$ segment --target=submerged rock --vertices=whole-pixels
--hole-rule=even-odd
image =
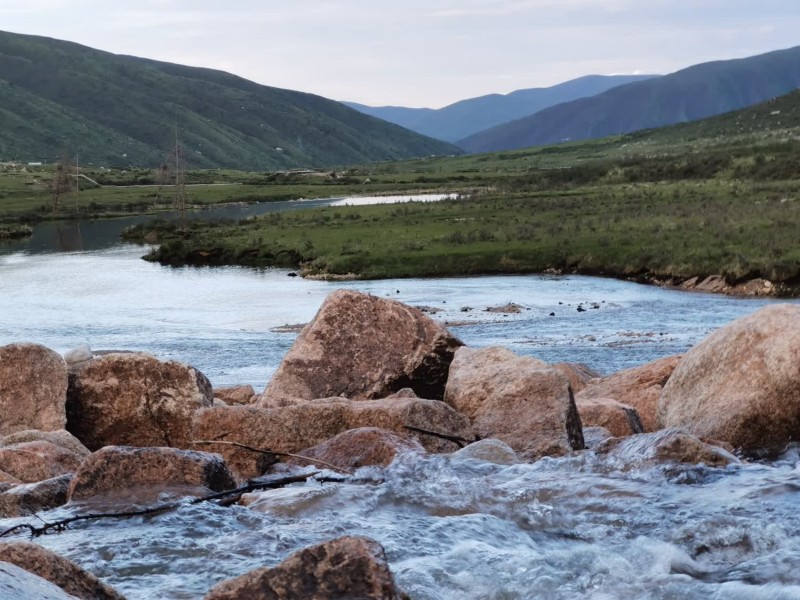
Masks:
[[[663,388],[682,358],[679,354],[656,360],[637,367],[623,370],[598,380],[589,382],[583,390],[576,394],[576,402],[580,403],[586,399],[609,398],[616,400],[635,409],[641,420],[645,432],[656,431],[659,427],[656,417],[657,405]]]
[[[193,488],[198,496],[208,491],[223,491],[235,488],[235,481],[220,455],[216,454],[163,447],[136,448],[108,446],[94,453],[84,460],[76,472],[69,490],[69,500],[86,499],[106,492],[138,487],[168,488],[174,486]]]
[[[63,430],[66,421],[65,406],[67,386],[67,375],[66,364],[59,354],[41,345],[25,343],[18,343],[0,347],[0,435],[31,429],[46,430]]]
[[[67,593],[81,600],[124,600],[123,596],[102,582],[96,577],[73,562],[50,551],[34,543],[19,541],[0,543],[0,560],[14,565],[50,582]]]
[[[575,402],[581,418],[581,422],[584,428],[589,427],[602,427],[608,430],[615,437],[622,437],[645,432],[640,417],[635,409],[610,398],[579,398]]]
[[[341,396],[359,400],[382,398],[402,388],[411,387],[420,397],[441,399],[453,353],[462,343],[419,310],[401,303],[353,291],[340,290],[328,296],[312,322],[302,332],[282,362],[261,398],[260,406],[278,406],[284,398],[312,400],[318,398]]]
[[[408,597],[396,588],[383,548],[376,542],[364,537],[344,537],[304,549],[292,555],[274,568],[261,568],[218,584],[205,596],[205,600],[327,600],[337,598],[359,600],[400,600]]]
[[[665,427],[681,427],[697,436],[721,440],[749,452],[780,450],[787,443],[800,440],[800,306],[783,304],[768,306],[715,331],[686,354],[663,390],[658,406],[658,421]]]
[[[598,445],[595,451],[599,454],[607,454],[624,462],[628,467],[650,462],[673,462],[693,464],[703,464],[714,467],[720,467],[740,461],[726,449],[706,443],[694,436],[678,429],[673,428],[621,438],[612,438]]]
[[[35,483],[17,485],[5,491],[0,494],[0,516],[7,517],[24,516],[34,514],[40,511],[61,506],[67,502],[69,487],[73,477],[72,473],[56,477]]]
[[[537,459],[543,456],[562,455],[570,451],[584,448],[580,419],[567,378],[560,372],[533,358],[518,356],[504,348],[471,349],[465,347],[458,350],[451,367],[444,401],[471,419],[476,434],[482,438],[495,437],[505,442],[525,459]]]
[[[317,459],[344,469],[354,469],[364,466],[372,465],[385,467],[389,465],[398,454],[409,452],[424,453],[424,448],[416,439],[406,436],[401,436],[391,431],[374,427],[364,427],[343,432],[318,445],[300,452],[297,454],[313,459]],[[309,464],[307,461],[297,464]]]
[[[515,451],[506,443],[498,439],[492,439],[490,438],[474,442],[457,451],[452,454],[452,459],[470,459],[502,465],[511,465],[520,461]]]
[[[108,445],[189,447],[191,414],[197,409],[213,405],[211,385],[204,375],[190,366],[174,361],[163,362],[150,355],[141,353],[114,353],[92,360],[71,378],[67,403],[68,429],[92,451]]]

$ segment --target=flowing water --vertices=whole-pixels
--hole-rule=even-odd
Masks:
[[[262,493],[251,506],[186,505],[176,511],[153,517],[76,524],[65,532],[36,540],[86,567],[131,598],[200,598],[215,582],[260,566],[276,564],[294,550],[344,534],[366,535],[383,543],[399,585],[415,599],[493,598],[498,599],[800,599],[800,451],[791,447],[778,461],[716,468],[631,463],[591,453],[510,466],[451,456],[402,456],[382,474],[368,468],[359,473],[373,482],[308,483]],[[231,268],[169,268],[141,261],[142,248],[117,243],[117,234],[129,221],[48,225],[38,228],[30,242],[6,247],[0,255],[0,344],[33,340],[62,352],[85,343],[96,349],[136,349],[194,364],[216,384],[250,383],[261,390],[296,336],[296,329],[283,327],[308,322],[328,293],[342,286],[422,306],[471,346],[501,345],[549,361],[583,362],[605,374],[687,349],[714,329],[769,302],[679,292],[601,278],[525,276],[331,283],[290,278],[286,270]],[[85,509],[74,505],[40,515],[50,521]],[[511,302],[521,306],[519,313],[505,314],[485,311]]]

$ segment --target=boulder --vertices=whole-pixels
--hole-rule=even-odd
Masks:
[[[0,469],[25,483],[31,483],[44,480],[75,471],[81,462],[83,456],[46,441],[39,441],[21,442],[0,448]]]
[[[307,400],[337,396],[360,400],[383,398],[402,388],[411,387],[421,398],[442,399],[450,361],[461,342],[419,310],[401,303],[353,291],[339,290],[326,299],[314,319],[301,333],[275,373],[260,401],[262,406],[273,406],[283,398],[303,399]]]
[[[444,401],[469,418],[477,435],[482,438],[493,437],[505,442],[526,460],[534,460],[547,455],[559,455],[584,448],[580,419],[567,378],[560,372],[533,358],[518,356],[503,348],[473,349],[464,347],[458,350],[451,366]]]
[[[412,398],[353,401],[341,398],[331,398],[271,409],[246,406],[202,409],[194,414],[193,431],[196,440],[221,440],[235,442],[257,448],[293,453],[315,446],[343,432],[364,427],[375,427],[391,431],[402,437],[412,435],[428,452],[450,452],[458,448],[458,444],[429,435],[407,430],[406,425],[466,439],[474,439],[468,419],[440,401]],[[207,447],[220,452],[230,467],[241,477],[247,478],[262,474],[266,465],[263,456],[237,447],[221,445]]]
[[[64,429],[66,420],[65,413],[65,404],[67,388],[67,376],[66,363],[58,353],[39,345],[24,343],[18,343],[0,347],[0,435],[31,429],[48,430],[57,430]]]
[[[36,544],[24,541],[0,542],[0,560],[14,565],[28,572],[47,580],[67,593],[81,600],[124,600],[123,596],[102,582],[96,577],[73,562],[50,551]]]
[[[382,546],[375,541],[361,537],[344,537],[304,549],[290,556],[276,567],[257,569],[238,577],[221,582],[205,596],[205,600],[327,600],[335,598],[348,598],[362,600],[400,600],[406,597],[395,585]]]
[[[189,447],[191,415],[196,409],[212,406],[212,392],[210,383],[203,374],[191,367],[175,361],[162,362],[150,355],[139,353],[112,353],[92,360],[70,379],[67,404],[67,429],[92,451],[108,445]]]
[[[697,436],[721,440],[747,452],[779,450],[789,442],[800,440],[800,305],[777,304],[768,306],[715,331],[686,354],[665,386],[658,405],[658,421],[664,427],[680,427]]]
[[[213,392],[214,400],[218,399],[229,405],[248,405],[256,402],[258,398],[252,385],[242,385],[240,386],[231,386],[214,388]]]
[[[468,459],[502,465],[511,465],[519,462],[517,455],[509,445],[498,439],[490,439],[479,440],[468,445],[452,454],[452,459],[463,460]]]
[[[661,463],[672,462],[694,464],[703,464],[714,467],[722,467],[740,460],[723,448],[709,444],[686,432],[671,428],[648,433],[619,438],[611,438],[599,444],[595,450],[596,453],[608,455],[623,463],[625,468],[629,468],[657,462]]]
[[[576,394],[576,402],[580,404],[583,400],[599,398],[611,398],[635,409],[641,420],[645,432],[654,431],[659,428],[656,417],[658,401],[664,386],[681,360],[681,355],[675,355],[653,361],[640,366],[620,371],[596,381],[589,382],[585,388]]]
[[[424,448],[416,439],[399,435],[394,432],[374,427],[364,427],[343,432],[328,440],[311,448],[298,452],[301,456],[320,460],[344,469],[354,469],[369,465],[385,467],[389,465],[398,454],[408,452],[425,453]],[[307,461],[298,464],[309,464]]]
[[[31,430],[25,430],[4,436],[0,436],[0,447],[7,446],[24,442],[37,441],[43,441],[48,442],[73,453],[82,459],[89,455],[90,451],[74,436],[66,430],[49,431]]]
[[[583,427],[602,427],[608,430],[615,437],[621,437],[644,432],[643,425],[636,409],[609,398],[583,398],[577,397],[576,404]]]
[[[30,515],[45,510],[61,506],[67,502],[68,491],[73,474],[66,474],[57,477],[36,483],[17,485],[5,491],[0,494],[0,516],[4,518]]]
[[[143,448],[110,446],[97,451],[84,460],[76,472],[69,490],[69,500],[82,500],[104,493],[132,488],[150,487],[158,489],[185,488],[187,495],[193,487],[196,495],[202,495],[209,491],[223,491],[235,488],[235,481],[220,455],[216,454],[163,447],[159,448],[153,447]]]
[[[67,593],[48,581],[10,563],[0,561],[0,598],[12,600],[75,600],[75,596]]]
[[[601,374],[582,363],[577,363],[562,362],[552,364],[552,367],[558,370],[567,377],[575,395],[587,386],[590,381],[600,378]]]

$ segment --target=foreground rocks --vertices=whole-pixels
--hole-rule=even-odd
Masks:
[[[210,383],[203,374],[191,367],[174,361],[163,362],[150,355],[139,353],[116,353],[93,359],[70,379],[67,404],[67,429],[92,451],[108,445],[188,447],[190,440],[190,425],[193,411],[212,405],[212,391]]]
[[[0,436],[24,430],[63,430],[66,420],[64,403],[67,389],[67,375],[66,364],[59,354],[43,346],[27,343],[18,343],[0,347]]]
[[[597,454],[607,454],[629,468],[655,462],[665,463],[670,462],[693,464],[703,464],[714,467],[723,467],[729,464],[739,462],[737,458],[725,449],[705,442],[692,435],[677,429],[665,429],[655,432],[621,438],[613,438],[600,443],[596,450]]]
[[[0,598],[18,600],[75,600],[75,596],[68,594],[57,586],[38,576],[7,562],[0,562]]]
[[[14,565],[48,581],[73,597],[83,600],[124,600],[123,596],[71,561],[43,548],[39,545],[27,542],[16,541],[0,543],[0,560]],[[0,593],[0,597],[9,598],[11,596],[4,596]],[[27,596],[15,596],[19,598],[27,598]]]
[[[413,452],[424,455],[425,450],[416,439],[405,436],[401,436],[393,432],[375,427],[365,427],[346,431],[314,447],[301,451],[299,455],[313,459],[319,460],[343,469],[356,469],[363,466],[388,466],[398,454]]]
[[[16,485],[0,493],[0,517],[4,518],[31,515],[41,511],[64,505],[68,498],[68,491],[73,477],[72,473],[59,476],[35,483]]]
[[[534,460],[543,456],[562,455],[573,450],[582,450],[584,446],[581,424],[568,380],[562,373],[533,358],[518,356],[503,348],[472,349],[464,347],[459,349],[451,366],[445,397],[447,403],[470,419],[476,434],[481,438],[496,437],[511,446],[523,459]]]
[[[33,483],[61,475],[74,472],[82,461],[83,456],[44,440],[21,442],[0,448],[0,470],[26,483]]]
[[[609,398],[578,398],[576,404],[583,427],[601,427],[607,429],[614,437],[622,437],[645,432],[644,428],[636,409]]]
[[[658,422],[665,427],[680,427],[697,436],[721,440],[749,452],[779,450],[789,442],[800,440],[800,305],[770,305],[747,317],[737,320],[713,333],[686,354],[665,386],[658,405]]]
[[[361,600],[400,600],[407,597],[396,588],[382,547],[376,541],[360,537],[344,537],[304,549],[292,555],[276,567],[257,569],[239,577],[224,581],[216,586],[205,596],[205,600],[327,600],[335,598],[349,598]]]
[[[308,400],[337,396],[353,399],[372,399],[383,398],[402,388],[411,387],[419,397],[438,399],[443,397],[449,366],[455,351],[462,344],[444,328],[415,308],[396,302],[353,291],[340,290],[328,296],[314,319],[302,332],[276,372],[259,402],[262,407],[281,406],[287,398]]]

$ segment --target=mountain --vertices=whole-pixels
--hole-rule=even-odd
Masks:
[[[161,162],[174,143],[176,122],[191,168],[222,167],[256,170],[298,167],[319,167],[423,156],[460,153],[455,147],[360,113],[340,103],[310,94],[264,86],[227,73],[108,53],[72,43],[42,37],[0,32],[0,160],[53,161],[62,151],[79,156],[82,163],[121,166],[153,166]]]
[[[655,79],[623,85],[590,98],[581,99],[548,108],[528,117],[498,126],[466,138],[457,144],[471,153],[498,151],[558,143],[564,141],[596,138],[701,119],[752,105],[800,88],[800,46],[743,59],[712,62],[698,65]]]
[[[652,75],[608,76],[590,75],[546,88],[535,88],[518,90],[505,95],[492,94],[460,101],[440,109],[395,107],[391,106],[372,107],[350,102],[344,103],[364,113],[404,127],[427,136],[451,142],[455,142],[476,133],[500,124],[527,116],[554,105],[580,98],[592,96],[617,86],[633,82],[647,80],[658,76]]]

